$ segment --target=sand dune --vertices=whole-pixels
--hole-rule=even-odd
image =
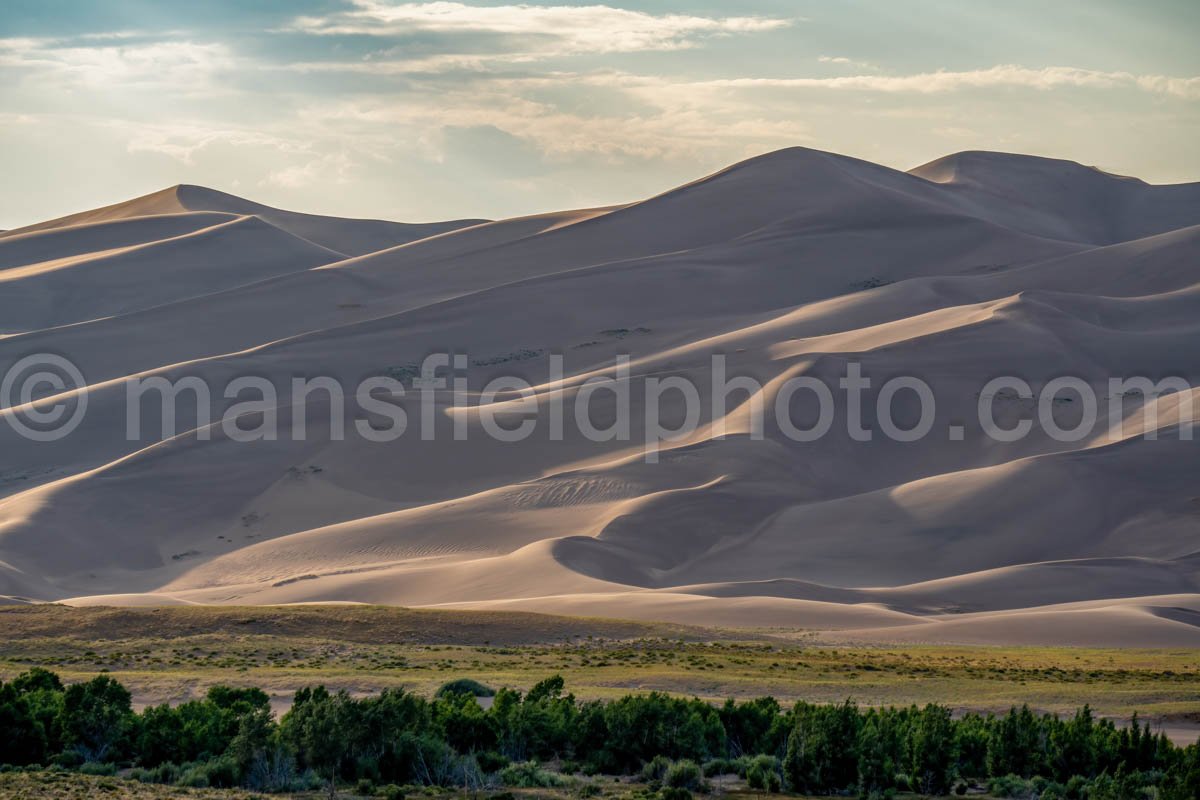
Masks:
[[[107,223],[158,216],[203,212],[256,217],[298,237],[346,256],[360,255],[480,223],[485,220],[462,220],[421,224],[408,224],[379,220],[347,219],[300,213],[277,209],[208,188],[189,185],[177,185],[139,198],[6,232],[4,236],[15,236],[31,232],[63,229],[98,223]]]
[[[61,600],[85,604],[363,602],[523,610],[823,632],[865,640],[1200,645],[1200,505],[1194,448],[1177,423],[1190,395],[1161,398],[1149,426],[1143,397],[1110,393],[1109,377],[1200,378],[1200,185],[1156,186],[1064,161],[997,153],[958,153],[907,172],[795,147],[755,158],[658,196],[629,204],[495,221],[465,220],[420,225],[314,216],[276,209],[192,185],[0,234],[0,364],[41,352],[69,357],[86,377],[87,416],[69,438],[34,443],[0,423],[0,594],[15,602]],[[192,395],[181,395],[175,434],[164,438],[160,407],[141,405],[139,435],[127,436],[127,390],[135,379],[197,377],[214,388],[252,374],[286,386],[296,376],[328,376],[352,386],[367,375],[409,374],[429,352],[469,353],[471,390],[504,373],[536,386],[529,404],[543,431],[558,400],[575,400],[585,379],[610,373],[617,354],[630,355],[632,440],[595,442],[569,424],[558,442],[543,434],[507,444],[485,436],[479,413],[451,410],[449,391],[439,392],[433,440],[411,435],[388,445],[335,435],[334,421],[355,422],[320,394],[278,406],[279,438],[242,444],[203,418]],[[718,410],[711,387],[713,353],[725,355],[728,373],[756,379],[756,399],[772,409],[792,378],[816,378],[834,387],[852,361],[877,378],[919,376],[938,399],[932,434],[914,442],[852,439],[841,402],[828,435],[797,443],[771,415],[757,439],[744,392]],[[1124,430],[1064,442],[1039,428],[1018,443],[991,441],[976,422],[981,388],[997,375],[1017,375],[1035,387],[1069,374],[1095,388],[1100,420],[1119,404]],[[695,432],[644,458],[648,382],[669,375],[693,380],[701,402]],[[996,419],[1008,427],[1034,410],[1027,400],[1002,397]],[[1083,413],[1078,402],[1053,405],[1053,421],[1070,428]],[[666,396],[663,419],[681,416],[680,396]],[[423,414],[415,395],[398,400],[413,421]],[[791,422],[809,424],[816,410],[800,403]],[[916,410],[898,397],[897,417],[911,425]],[[549,377],[551,354],[564,356],[563,378]],[[0,415],[23,414],[22,399]]]

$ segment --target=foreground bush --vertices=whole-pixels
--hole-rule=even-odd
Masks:
[[[671,764],[666,770],[662,778],[663,784],[669,787],[687,789],[693,791],[700,790],[702,782],[702,775],[700,767],[693,761],[686,759],[682,759]]]
[[[517,788],[549,788],[558,787],[566,784],[569,780],[560,775],[544,770],[534,761],[513,764],[504,768],[500,773],[501,782],[506,786]]]

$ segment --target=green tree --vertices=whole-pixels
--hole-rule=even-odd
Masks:
[[[12,685],[0,681],[0,763],[23,765],[45,762],[48,741],[43,725],[32,712],[26,698]]]
[[[935,795],[945,794],[950,786],[951,768],[955,760],[954,747],[954,728],[949,708],[931,704],[923,708],[915,721],[910,741],[910,776],[918,782],[923,793]]]
[[[301,764],[311,769],[327,783],[330,798],[334,797],[343,762],[351,751],[354,728],[347,711],[353,702],[344,690],[333,696],[322,685],[312,689],[301,689],[296,693],[292,707],[281,721],[281,737],[294,749]]]
[[[794,709],[795,725],[789,737],[783,765],[784,777],[794,792],[823,793],[844,790],[856,784],[858,776],[858,756],[857,751],[859,716],[856,705],[848,701],[840,706],[820,706],[800,704]]]
[[[101,675],[86,683],[72,685],[66,688],[61,716],[61,724],[65,745],[77,751],[88,761],[103,761],[120,751],[134,724],[130,693],[122,684],[107,676]]]

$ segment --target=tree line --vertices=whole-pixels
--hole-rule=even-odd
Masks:
[[[800,702],[788,709],[769,697],[718,705],[656,692],[583,703],[567,692],[560,676],[545,679],[525,693],[500,688],[487,709],[476,699],[487,688],[466,679],[447,684],[431,699],[398,688],[361,698],[319,687],[299,689],[289,710],[277,721],[262,689],[213,686],[203,699],[133,711],[129,690],[108,675],[66,686],[56,674],[37,667],[0,686],[0,759],[1,769],[45,765],[108,774],[124,769],[137,780],[191,786],[242,786],[262,792],[350,782],[367,787],[422,785],[479,788],[496,785],[557,786],[566,774],[642,775],[654,790],[679,793],[703,788],[706,779],[736,772],[756,789],[819,795],[856,793],[862,797],[888,797],[904,790],[931,795],[964,794],[976,784],[996,794],[1047,798],[1193,800],[1200,798],[1200,744],[1181,748],[1137,721],[1121,727],[1082,708],[1070,718],[1036,714],[1026,706],[1001,714],[953,716],[947,707],[861,708],[849,701],[835,706]]]

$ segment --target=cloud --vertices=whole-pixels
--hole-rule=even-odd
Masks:
[[[591,53],[595,54],[677,50],[692,47],[705,37],[762,32],[789,26],[794,20],[748,16],[719,18],[677,14],[659,15],[601,5],[571,6],[506,5],[479,7],[456,2],[390,3],[377,0],[353,0],[354,9],[321,17],[299,16],[289,29],[319,35],[397,36],[423,32],[446,34],[484,33],[508,37],[517,56],[531,58]]]
[[[348,182],[348,176],[353,166],[351,159],[344,153],[333,153],[320,156],[301,164],[295,164],[269,173],[262,183],[292,189],[318,184],[344,184]]]
[[[131,153],[152,153],[166,156],[185,164],[192,164],[197,154],[206,149],[218,145],[265,148],[277,153],[305,155],[312,152],[310,143],[260,131],[200,124],[176,123],[151,124],[137,121],[112,119],[103,124],[124,136],[127,151]]]
[[[999,65],[986,69],[963,71],[938,71],[899,76],[864,75],[824,78],[744,78],[703,82],[699,85],[729,88],[797,88],[931,94],[976,89],[1011,87],[1044,90],[1068,87],[1103,89],[1131,89],[1186,98],[1200,97],[1200,77],[1182,78],[1153,75],[1137,75],[1127,72],[1108,72],[1061,66],[1031,68],[1014,65]]]
[[[232,68],[236,61],[229,48],[221,43],[200,43],[189,41],[131,41],[133,34],[122,33],[84,37],[71,40],[44,38],[18,38],[0,39],[0,67],[25,71],[40,80],[58,81],[91,88],[144,88],[167,87],[180,93],[194,93],[213,89],[211,77],[219,70]]]
[[[822,63],[832,64],[869,70],[870,71],[878,71],[879,67],[869,62],[851,59],[843,56],[836,56],[820,55],[817,60]]]

